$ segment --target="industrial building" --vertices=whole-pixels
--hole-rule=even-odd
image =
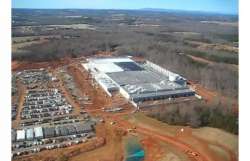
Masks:
[[[141,102],[149,100],[168,99],[191,96],[195,95],[195,92],[186,85],[187,80],[181,76],[177,74],[167,70],[149,61],[138,63],[128,57],[120,57],[114,58],[93,58],[87,59],[88,63],[82,64],[85,69],[90,72],[92,76],[99,85],[106,91],[109,96],[112,96],[112,93],[118,91],[134,105],[137,106],[139,102]]]

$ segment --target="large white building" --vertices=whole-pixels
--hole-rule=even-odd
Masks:
[[[105,91],[106,91],[110,97],[114,91],[119,91],[121,94],[135,105],[139,102],[149,100],[153,100],[170,98],[192,96],[196,93],[186,85],[186,79],[181,76],[177,74],[167,70],[149,61],[145,61],[144,63],[137,63],[131,59],[127,57],[117,57],[115,58],[92,58],[88,59],[88,63],[82,64],[86,70],[90,72],[92,76]]]

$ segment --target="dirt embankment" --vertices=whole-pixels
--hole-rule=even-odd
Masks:
[[[123,157],[124,151],[122,141],[122,137],[124,136],[125,132],[120,130],[112,127],[107,123],[105,124],[101,124],[97,126],[97,136],[101,136],[105,138],[105,140],[106,144],[103,146],[99,148],[93,150],[86,153],[82,153],[76,156],[74,156],[69,159],[69,161],[102,161],[123,161],[124,157],[124,155]]]
[[[154,142],[156,142],[158,137],[163,140],[166,140],[161,136],[169,135],[170,132],[173,135],[170,137],[178,143],[182,143],[182,145],[187,145],[187,146],[197,150],[198,152],[208,160],[217,161],[217,160],[224,161],[237,161],[238,151],[238,136],[234,135],[228,133],[214,128],[203,128],[195,129],[189,128],[182,126],[171,126],[169,125],[143,115],[144,114],[137,114],[130,117],[128,120],[137,126],[146,129],[149,133],[153,132],[154,133],[150,136],[154,138]],[[168,144],[172,142],[171,140],[166,142]],[[182,150],[182,148],[178,148],[178,151]],[[183,132],[180,130],[183,129]],[[175,146],[170,146],[173,147]]]
[[[148,161],[156,161],[160,160],[163,156],[165,152],[164,153],[164,149],[160,146],[159,142],[157,142],[154,138],[150,137],[144,137],[146,138],[142,139],[141,143],[145,151],[145,159],[143,160]]]
[[[67,65],[73,62],[75,62],[70,58],[61,58],[63,59],[47,62],[40,62],[24,61],[12,61],[11,66],[12,71],[16,71],[32,69],[46,68],[50,68],[54,69],[60,66]]]

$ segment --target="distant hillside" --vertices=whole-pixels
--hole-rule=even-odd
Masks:
[[[207,15],[218,15],[231,16],[238,17],[238,15],[234,14],[226,14],[213,12],[199,11],[193,11],[185,10],[171,9],[155,8],[141,8],[143,9],[139,9],[145,11],[162,12],[175,13],[183,13],[187,14],[200,15],[200,14]]]

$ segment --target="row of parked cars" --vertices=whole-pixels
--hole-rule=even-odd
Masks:
[[[28,90],[26,95],[21,114],[21,119],[32,119],[36,118],[53,117],[55,116],[68,114],[72,112],[72,107],[66,100],[58,89],[54,88],[50,89],[44,89]]]
[[[38,152],[41,150],[45,149],[49,149],[60,148],[84,142],[89,138],[95,135],[95,131],[94,127],[95,123],[94,121],[85,121],[87,122],[82,122],[67,124],[51,126],[47,126],[41,127],[42,126],[30,127],[16,130],[12,129],[12,152],[15,156],[24,154],[27,152]]]

